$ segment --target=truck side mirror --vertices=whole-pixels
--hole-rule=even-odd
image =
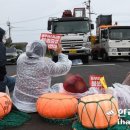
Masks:
[[[107,34],[105,38],[108,39],[108,35]]]
[[[94,24],[91,24],[91,29],[94,29]]]
[[[48,31],[51,30],[52,21],[49,20],[48,23],[47,31],[48,29]]]
[[[99,44],[99,39],[96,39],[94,44]]]
[[[99,36],[96,36],[95,44],[99,44]]]
[[[101,39],[102,42],[106,42],[107,40],[104,38]]]

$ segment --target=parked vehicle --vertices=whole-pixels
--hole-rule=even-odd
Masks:
[[[92,58],[93,60],[97,60],[100,56],[101,57],[103,61],[107,61],[116,58],[126,58],[130,60],[130,26],[124,26],[112,25],[112,20],[110,16],[112,15],[109,15],[105,16],[101,15],[102,16],[98,17],[97,28],[96,34],[97,42],[93,45],[91,55],[92,53]],[[103,22],[104,19],[104,24]]]
[[[19,55],[23,53],[23,51],[19,49],[17,49],[14,47],[10,48],[6,48],[6,53],[7,63],[11,63],[16,64],[17,59],[19,56]]]
[[[89,59],[89,56],[91,52],[91,43],[89,39],[90,33],[90,29],[93,29],[94,27],[92,23],[90,27],[90,22],[91,22],[87,16],[86,18],[85,8],[76,8],[75,7],[73,15],[72,12],[69,10],[65,10],[63,13],[62,18],[50,18],[48,21],[48,30],[52,32],[54,34],[62,34],[61,40],[62,48],[62,53],[66,54],[68,55],[70,59],[76,59],[74,58],[80,59],[78,58],[82,59],[83,63],[88,63]],[[56,56],[54,56],[53,58],[55,61],[56,57]],[[83,14],[78,16],[77,15],[77,14]]]
[[[18,49],[16,49],[16,50],[19,56],[20,55],[24,52],[22,50]]]

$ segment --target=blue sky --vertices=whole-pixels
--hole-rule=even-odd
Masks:
[[[67,9],[71,9],[71,10],[75,7],[84,7],[84,6],[83,2],[86,0],[0,0],[0,6],[1,4],[0,13],[0,26],[6,30],[8,33],[7,23],[8,19],[11,23],[12,28],[11,30],[11,34],[13,42],[31,42],[35,40],[39,40],[40,34],[40,33],[45,32],[46,32],[47,25],[47,21],[49,17],[61,17],[63,11]],[[118,25],[130,25],[130,13],[129,8],[130,4],[130,0],[91,0],[91,4],[92,12],[96,13],[97,15],[93,14],[92,16],[92,20],[95,25],[95,20],[98,15],[100,14],[107,14],[105,15],[112,14],[113,16],[113,24],[116,20],[118,23]],[[95,33],[95,30],[92,32]]]

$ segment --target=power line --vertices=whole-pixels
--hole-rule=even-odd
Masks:
[[[34,18],[23,20],[12,22],[10,23],[12,24],[16,24],[28,22],[31,22],[43,19],[47,17],[49,17],[53,15],[55,15],[61,13],[61,11],[58,11],[58,12],[44,16]],[[0,25],[5,25],[6,27],[6,23],[0,23]]]
[[[58,11],[57,13],[50,14],[45,16],[34,18],[24,20],[12,22],[12,24],[16,24],[20,23],[31,22],[43,19],[50,16],[60,13],[62,11]]]
[[[26,29],[24,30],[12,30],[15,31],[43,31],[48,29]]]
[[[28,19],[17,21],[11,22],[11,24],[17,24],[22,23],[31,22],[43,19],[47,17],[51,17],[49,16],[53,17],[52,16],[63,12],[63,10],[61,10],[57,12],[52,14],[47,15],[34,18]],[[74,7],[80,5],[78,4],[74,5],[72,6]],[[0,25],[5,25],[5,23],[1,23]],[[71,6],[70,8],[72,8]]]

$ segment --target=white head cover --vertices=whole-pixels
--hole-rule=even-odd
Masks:
[[[26,49],[26,53],[27,57],[32,58],[37,58],[45,56],[46,52],[46,47],[47,49],[46,43],[43,41],[34,41],[34,42],[27,44]]]

